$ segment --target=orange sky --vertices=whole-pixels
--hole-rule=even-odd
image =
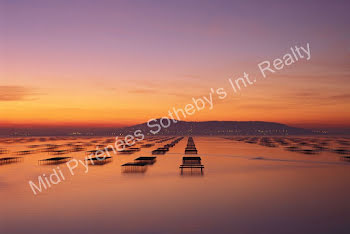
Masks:
[[[89,4],[83,12],[80,7],[84,2],[71,6],[68,2],[58,5],[42,2],[40,8],[36,5],[1,3],[0,34],[0,124],[65,125],[130,125],[165,116],[172,107],[183,108],[194,97],[207,96],[211,88],[224,88],[229,95],[223,100],[215,100],[213,110],[203,110],[184,120],[198,121],[213,120],[249,120],[272,121],[305,127],[338,126],[350,126],[349,59],[349,33],[347,12],[337,6],[320,4],[320,6],[305,5],[300,9],[298,4],[288,6],[277,5],[264,14],[260,12],[258,3],[248,7],[231,3],[224,5],[207,4],[175,8],[169,3],[160,8],[153,6],[146,8],[128,4]],[[310,61],[302,60],[248,87],[237,94],[233,94],[228,82],[228,78],[236,79],[246,72],[253,76],[257,74],[257,64],[265,60],[272,60],[283,56],[291,46],[302,45],[310,42],[312,57]]]

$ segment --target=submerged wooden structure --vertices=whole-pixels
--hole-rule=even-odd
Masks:
[[[30,150],[22,150],[24,151],[19,151],[15,153],[18,155],[28,155],[34,153],[34,151]]]
[[[185,149],[185,154],[197,154],[198,152],[195,146],[195,144],[192,137],[190,137],[189,136],[187,145]]]
[[[122,172],[125,173],[145,173],[147,169],[147,166],[148,164],[144,162],[130,162],[122,165]]]
[[[9,151],[6,149],[0,148],[0,154],[7,154]]]
[[[185,154],[197,154],[198,152],[196,148],[186,148],[185,150]]]
[[[170,143],[166,144],[162,147],[157,148],[157,149],[152,151],[152,154],[155,155],[162,155],[167,153],[165,152],[168,152],[170,148],[174,147],[177,143],[183,139],[183,137],[179,137],[181,138],[178,138],[174,140]],[[170,138],[156,142],[159,143],[173,139],[175,137],[171,137],[173,138]]]
[[[122,172],[125,173],[145,173],[149,165],[153,165],[156,161],[156,157],[150,156],[143,156],[135,159],[134,162],[132,162],[126,163],[122,165]]]
[[[302,149],[298,151],[301,153],[306,154],[315,154],[319,152],[313,149]]]
[[[192,172],[192,170],[195,169],[200,169],[200,173],[203,174],[204,165],[201,164],[201,158],[199,157],[183,157],[182,164],[181,166],[180,164],[181,174],[183,174],[183,169],[190,169],[191,174]]]
[[[333,152],[339,154],[350,154],[350,150],[345,149],[341,148],[337,149],[334,149]]]
[[[4,158],[0,158],[0,165],[8,164],[13,163],[19,162],[23,160],[23,158],[21,157],[6,157]]]
[[[59,145],[51,144],[47,144],[46,143],[45,148],[41,149],[41,152],[51,152],[56,150],[61,146]]]
[[[94,154],[98,153],[98,150],[91,150],[84,152],[88,155]]]
[[[300,148],[296,146],[289,146],[285,148],[287,151],[296,152],[300,151]]]
[[[85,150],[86,148],[84,146],[80,145],[74,145],[73,145],[71,150],[70,148],[70,152],[80,152]]]
[[[277,147],[277,145],[273,143],[273,142],[270,138],[266,137],[264,137],[260,139],[260,145],[268,147]]]
[[[31,148],[39,148],[41,146],[37,144],[33,145],[29,145],[26,147]]]
[[[136,147],[130,147],[126,149],[131,150],[132,150],[136,152],[142,150],[140,148]]]
[[[135,149],[125,149],[123,150],[118,151],[118,154],[132,154],[138,151],[134,150]]]
[[[48,152],[49,154],[54,155],[60,155],[69,153],[71,151],[65,150],[55,150]]]
[[[156,157],[139,157],[135,159],[135,162],[144,163],[146,163],[148,165],[153,165],[156,161]]]
[[[152,151],[152,155],[160,155],[165,154],[168,150],[169,149],[159,148],[157,149]]]
[[[342,159],[341,160],[348,162],[350,162],[350,156],[344,156],[340,158]]]
[[[108,163],[112,161],[112,157],[108,157],[110,156],[106,157],[100,157],[102,158],[97,157],[86,159],[87,162],[91,165],[103,165]]]
[[[38,164],[47,164],[45,165],[54,164],[59,164],[68,162],[68,161],[73,158],[71,157],[52,157],[54,158],[49,158],[37,161],[40,163]]]

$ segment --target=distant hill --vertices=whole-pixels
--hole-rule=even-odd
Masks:
[[[314,134],[311,130],[286,126],[288,125],[273,122],[251,121],[216,121],[194,122],[179,121],[176,123],[172,122],[170,126],[166,128],[162,127],[158,134],[161,135],[305,135]],[[156,131],[160,128],[155,125],[160,125],[160,120],[158,119],[150,123],[154,127],[150,127],[145,123],[129,127],[122,128],[117,130],[117,133],[122,134],[129,134],[139,129],[146,135],[154,135],[149,131]],[[169,123],[163,121],[165,126]]]
[[[215,121],[195,122],[179,121],[176,123],[171,122],[171,125],[167,128],[162,127],[157,135],[306,135],[315,134],[313,130],[292,127],[287,125],[273,122],[251,121]],[[160,126],[160,119],[151,122],[150,128],[146,123],[144,123],[128,127],[119,128],[113,127],[94,128],[80,127],[56,127],[10,128],[0,128],[0,136],[66,136],[70,135],[81,136],[87,136],[98,135],[111,136],[132,134],[137,130],[141,130],[144,135],[153,135],[150,130],[154,131],[158,130],[157,124]],[[163,121],[163,125],[168,124],[167,121]]]

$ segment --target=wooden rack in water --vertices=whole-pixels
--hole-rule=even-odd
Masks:
[[[96,165],[103,165],[108,163],[112,161],[112,157],[104,157],[98,158],[100,157],[93,157],[95,158],[86,159],[86,160],[89,164]]]
[[[71,157],[52,157],[54,158],[49,158],[37,161],[40,163],[38,164],[47,164],[45,165],[54,164],[59,164],[67,162],[71,159],[73,158]]]
[[[10,152],[6,149],[4,149],[0,148],[0,154],[6,154]]]
[[[151,157],[153,156],[147,157],[143,156],[135,159],[134,162],[132,162],[126,163],[122,165],[122,172],[125,173],[142,173],[146,172],[148,164],[149,165],[153,165],[156,161],[156,157]]]
[[[157,149],[152,151],[152,154],[155,155],[162,155],[167,153],[165,152],[168,152],[170,148],[174,147],[177,143],[183,139],[183,137],[181,137],[175,140],[170,143],[166,144],[162,147],[157,148]],[[174,138],[169,138],[172,139]],[[167,140],[169,140],[168,138]],[[162,140],[161,142],[163,142]]]
[[[122,165],[122,172],[125,173],[145,173],[147,169],[147,166],[148,164],[144,162],[130,162]]]
[[[6,157],[4,158],[0,158],[0,165],[14,163],[22,161],[24,159],[21,157]]]
[[[341,160],[343,161],[350,162],[350,156],[345,156],[341,157]]]
[[[137,150],[131,149],[125,149],[117,152],[119,153],[117,154],[132,154],[136,152],[137,152]]]
[[[50,155],[60,155],[69,153],[69,151],[67,150],[54,150],[47,153]]]
[[[204,165],[201,164],[201,158],[199,157],[183,157],[183,163],[181,166],[180,164],[181,174],[183,174],[183,169],[190,169],[192,173],[192,169],[200,169],[201,174],[203,173]]]
[[[161,155],[165,154],[168,150],[169,149],[159,148],[157,149],[152,151],[152,155]]]
[[[185,149],[185,154],[197,154],[198,152],[195,146],[195,144],[192,137],[190,137],[189,136],[187,145]]]
[[[146,163],[148,165],[153,165],[156,161],[156,157],[139,157],[135,159],[135,162],[144,163]]]
[[[37,151],[34,150],[22,150],[24,151],[19,151],[15,153],[18,155],[28,155],[33,153]]]

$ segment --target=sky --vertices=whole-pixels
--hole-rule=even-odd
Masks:
[[[206,109],[186,118],[190,121],[227,120],[240,121],[273,121],[301,127],[350,127],[350,58],[349,1],[134,1],[78,1],[73,0],[45,1],[0,0],[0,125],[47,125],[126,126],[165,116],[171,108],[182,108],[194,98],[208,95],[211,89],[224,88],[228,94],[224,100],[215,100],[212,110]],[[293,45],[304,46],[310,44],[311,60],[301,60],[236,93],[231,93],[228,78],[237,79],[245,72],[253,76],[258,76],[257,64],[263,61],[281,58]]]

